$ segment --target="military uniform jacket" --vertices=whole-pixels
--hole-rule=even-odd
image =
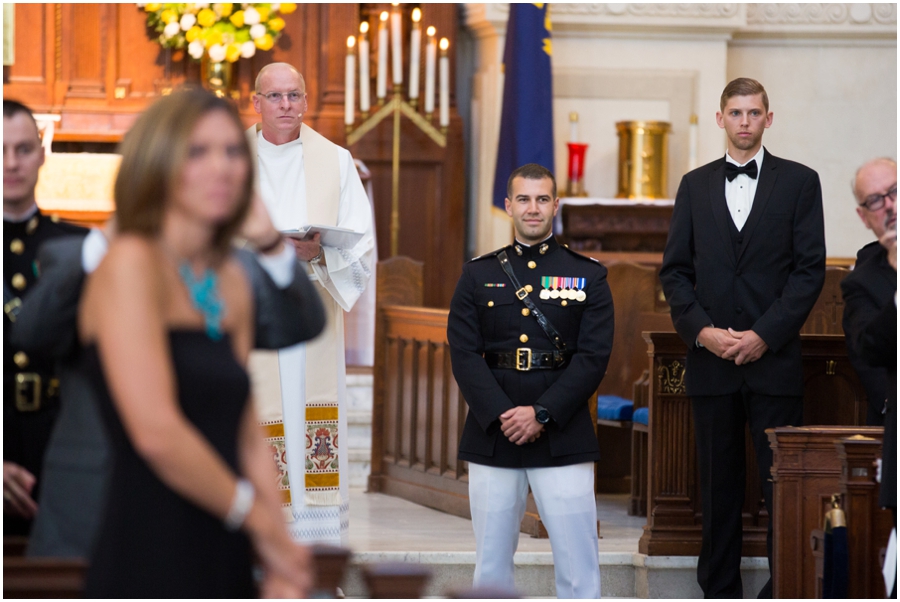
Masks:
[[[11,318],[14,314],[13,308],[25,295],[36,282],[39,276],[37,252],[42,243],[57,237],[72,234],[87,234],[87,229],[60,222],[39,212],[23,222],[4,221],[3,236],[4,248],[4,424],[3,460],[18,463],[38,478],[38,485],[31,494],[37,497],[40,480],[42,458],[59,408],[59,387],[54,375],[54,360],[48,356],[27,354],[20,348],[10,345]],[[20,375],[40,378],[40,386],[36,386],[36,379],[30,382],[30,387],[22,391],[22,397],[32,402],[39,396],[40,406],[33,411],[18,411],[16,403],[16,376]],[[27,534],[29,522],[8,516],[4,522],[4,534]]]
[[[63,222],[37,211],[31,218],[22,222],[14,222],[4,221],[3,231],[4,249],[4,288],[20,301],[36,282],[39,275],[39,267],[37,261],[37,252],[43,242],[61,236],[76,234],[86,235],[88,231],[84,228]],[[53,371],[53,362],[51,358],[29,357],[20,353],[20,349],[12,348],[9,344],[10,315],[4,311],[4,403],[10,403],[14,377],[17,372],[33,372],[49,376]]]
[[[482,354],[489,352],[509,352],[521,348],[552,352],[556,348],[520,299],[497,257],[499,250],[466,263],[452,299],[448,321],[448,334],[453,372],[469,408],[459,447],[459,459],[485,465],[515,468],[559,466],[599,460],[599,446],[587,404],[605,374],[611,350],[614,328],[613,304],[603,265],[560,246],[553,237],[533,247],[516,244],[505,248],[512,267],[521,285],[530,290],[529,297],[551,322],[574,355],[565,366],[555,369],[514,370],[489,367]],[[513,407],[540,404],[548,410],[551,419],[538,440],[519,446],[511,443],[501,432],[499,416]],[[571,291],[549,298],[551,289]]]

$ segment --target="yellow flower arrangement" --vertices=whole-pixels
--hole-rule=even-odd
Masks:
[[[147,28],[158,34],[157,41],[165,48],[186,48],[189,55],[198,61],[205,55],[213,62],[229,61],[233,63],[239,59],[253,57],[257,49],[267,51],[273,47],[285,26],[285,21],[280,15],[293,13],[297,7],[297,3],[199,3],[195,4],[145,3],[137,6],[147,14]]]

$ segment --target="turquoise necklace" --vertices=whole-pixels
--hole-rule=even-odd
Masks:
[[[203,314],[205,322],[207,336],[213,340],[220,340],[223,334],[221,326],[221,321],[224,305],[218,290],[218,278],[214,270],[207,268],[200,278],[196,278],[187,262],[182,262],[179,268],[179,273],[190,294],[191,300],[194,307]]]

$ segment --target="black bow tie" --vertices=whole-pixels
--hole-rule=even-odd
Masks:
[[[758,173],[757,162],[753,160],[743,166],[738,166],[730,162],[726,162],[725,167],[725,174],[728,181],[732,181],[740,174],[745,174],[751,178],[756,180]]]

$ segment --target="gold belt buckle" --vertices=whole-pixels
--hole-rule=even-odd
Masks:
[[[532,354],[532,350],[529,348],[516,348],[516,370],[521,371],[531,371]]]
[[[7,316],[11,323],[15,323],[17,318],[17,314],[21,307],[22,303],[20,298],[17,297],[4,304],[3,308],[4,312]]]
[[[35,373],[20,373],[16,375],[15,398],[16,409],[21,412],[33,412],[39,410],[41,406],[41,378],[39,374]],[[28,399],[27,390],[30,384],[32,388],[31,395],[31,400]]]

